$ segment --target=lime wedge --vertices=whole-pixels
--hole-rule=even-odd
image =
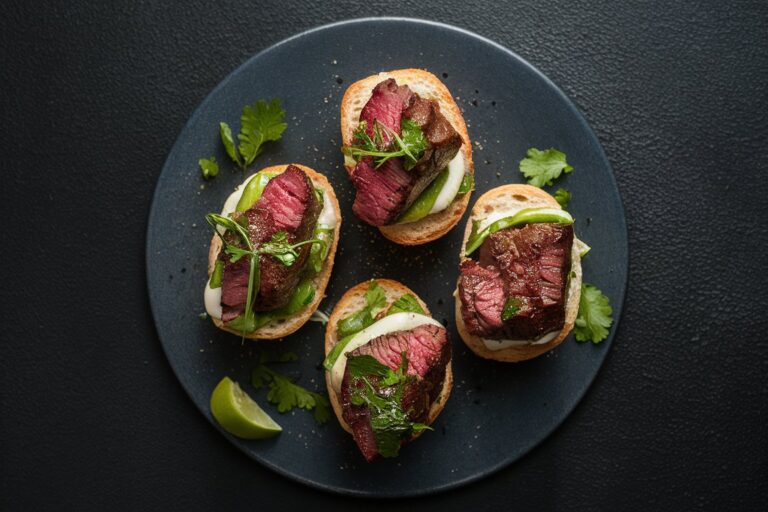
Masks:
[[[226,431],[238,437],[246,439],[261,439],[275,436],[282,431],[281,427],[254,401],[241,389],[239,385],[228,377],[224,377],[215,388],[211,396],[210,405],[213,416]]]

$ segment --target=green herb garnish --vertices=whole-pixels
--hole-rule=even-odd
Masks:
[[[487,237],[491,234],[501,230],[526,224],[535,223],[554,223],[572,225],[574,221],[570,214],[563,210],[552,208],[529,208],[518,211],[515,215],[499,219],[478,233],[479,221],[473,221],[472,229],[465,248],[465,255],[470,255],[481,246]]]
[[[570,173],[574,168],[567,164],[565,154],[553,148],[542,151],[535,148],[531,148],[527,150],[526,158],[522,159],[519,165],[520,172],[525,176],[529,184],[540,188],[544,186],[548,186],[552,185],[553,180],[559,177],[563,172]]]
[[[286,266],[291,266],[295,261],[298,255],[297,248],[304,245],[317,243],[326,244],[322,240],[312,239],[294,244],[290,244],[287,239],[287,233],[283,231],[276,232],[268,242],[254,246],[245,227],[233,219],[212,213],[205,216],[208,222],[219,236],[222,242],[225,254],[229,255],[229,263],[235,263],[244,257],[249,257],[249,277],[246,301],[243,314],[229,322],[228,326],[241,331],[244,339],[246,333],[252,332],[258,328],[253,310],[253,304],[260,286],[260,272],[259,259],[262,254],[269,254]],[[229,242],[218,229],[220,226],[234,235],[241,241],[245,248],[239,246]]]
[[[572,196],[571,192],[566,189],[562,188],[558,188],[554,194],[554,198],[563,209],[566,209],[570,200]]]
[[[509,297],[506,301],[503,307],[501,317],[502,321],[507,321],[513,318],[519,311],[522,304],[521,300],[515,297]]]
[[[387,316],[393,314],[403,312],[408,312],[422,314],[426,314],[414,295],[410,294],[404,294],[390,305],[389,309],[387,311]]]
[[[355,405],[368,407],[370,414],[370,421],[378,451],[382,456],[387,458],[396,456],[399,452],[401,441],[410,437],[416,432],[431,428],[425,424],[413,422],[409,419],[409,411],[403,410],[402,397],[408,383],[418,379],[417,375],[407,375],[407,354],[403,352],[400,366],[394,371],[371,356],[366,355],[347,358],[347,367],[350,376],[351,402]]]
[[[288,352],[276,360],[270,360],[263,352],[259,357],[259,363],[252,373],[251,383],[257,390],[267,385],[269,389],[267,400],[278,407],[279,413],[285,413],[296,407],[307,410],[314,410],[314,418],[320,424],[326,423],[330,417],[330,403],[326,396],[308,390],[300,386],[290,379],[274,371],[265,364],[272,362],[284,362],[293,361],[298,358],[295,353]]]
[[[574,330],[576,340],[581,342],[589,340],[596,344],[602,342],[608,335],[610,326],[612,325],[612,309],[609,303],[609,299],[597,288],[591,284],[583,283],[581,289],[579,308]]]
[[[243,108],[240,131],[237,137],[239,143],[236,147],[231,129],[227,123],[220,122],[220,135],[227,154],[242,170],[246,169],[262,151],[264,142],[279,140],[287,127],[284,121],[285,113],[278,98],[274,98],[268,103],[263,100],[259,100],[252,106],[248,105]]]
[[[215,157],[212,156],[210,159],[200,159],[198,162],[204,179],[210,179],[218,175],[219,167]]]
[[[373,138],[366,133],[367,123],[364,121],[360,122],[357,129],[354,133],[354,142],[352,146],[343,148],[343,152],[357,161],[364,157],[369,156],[375,157],[375,165],[377,169],[391,158],[404,157],[404,168],[409,171],[416,165],[428,146],[428,142],[420,126],[413,120],[403,117],[401,121],[401,136],[377,121],[374,121]],[[389,142],[385,141],[382,131],[388,136]]]
[[[368,288],[365,294],[365,299],[366,305],[362,310],[343,318],[337,322],[337,337],[342,338],[356,333],[373,324],[374,320],[374,310],[383,308],[386,304],[386,296],[383,288],[373,279],[369,284]]]

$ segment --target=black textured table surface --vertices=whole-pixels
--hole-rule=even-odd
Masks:
[[[516,2],[512,5],[422,1],[398,7],[376,1],[363,8],[348,2],[283,2],[95,3],[91,6],[14,2],[3,5],[0,26],[0,82],[3,238],[2,341],[0,345],[0,508],[4,510],[185,509],[336,507],[340,509],[416,506],[431,510],[564,509],[765,509],[768,504],[768,292],[768,227],[760,217],[768,212],[765,148],[768,141],[768,9],[764,2],[564,2]],[[623,319],[607,360],[585,398],[561,427],[533,451],[500,473],[461,489],[404,503],[374,503],[322,493],[281,477],[242,455],[204,420],[179,385],[160,347],[147,303],[144,260],[147,215],[155,183],[170,148],[192,111],[217,83],[251,55],[292,34],[325,23],[364,15],[412,16],[455,24],[497,41],[537,66],[572,98],[596,132],[613,167],[625,205],[630,239],[630,275]]]

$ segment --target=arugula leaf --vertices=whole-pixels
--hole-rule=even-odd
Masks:
[[[231,129],[228,124],[224,122],[220,122],[220,136],[227,154],[236,164],[242,168],[243,164],[237,151],[234,141]]]
[[[382,165],[391,158],[404,157],[404,168],[409,171],[416,165],[428,146],[428,141],[421,128],[415,121],[404,117],[401,121],[401,136],[377,121],[374,122],[373,137],[369,136],[366,131],[367,125],[365,121],[361,122],[354,134],[354,142],[352,146],[343,148],[343,152],[358,161],[365,156],[375,156],[376,169]]]
[[[263,143],[267,141],[278,141],[287,127],[284,121],[285,113],[278,98],[273,98],[269,104],[263,100],[258,100],[253,107],[249,105],[244,107],[241,119],[241,128],[237,138],[240,142],[238,148],[244,160],[244,167],[249,166],[261,152]]]
[[[526,157],[520,162],[519,167],[520,171],[526,178],[529,184],[538,187],[548,186],[552,185],[553,180],[559,177],[563,172],[570,173],[574,168],[567,164],[565,154],[553,148],[542,151],[535,148],[531,148],[527,152]]]
[[[330,403],[326,396],[306,389],[297,384],[289,378],[278,373],[266,366],[267,358],[260,357],[259,365],[252,371],[251,383],[257,390],[267,385],[269,389],[267,400],[278,407],[279,413],[284,413],[296,408],[308,410],[314,410],[314,418],[320,424],[326,423],[330,417]],[[283,362],[296,360],[296,355],[289,352],[279,359],[279,362]]]
[[[474,179],[472,174],[466,173],[463,178],[459,189],[457,194],[464,194],[469,192],[472,190],[474,183]]]
[[[506,301],[503,307],[501,318],[503,321],[507,321],[514,317],[518,312],[522,304],[521,300],[515,297],[509,297]]]
[[[612,315],[612,309],[609,304],[609,300],[599,289],[592,285],[584,282],[582,286],[578,313],[574,331],[576,340],[581,342],[589,340],[596,344],[608,337],[609,329],[613,322]]]
[[[558,202],[563,209],[566,209],[570,200],[571,200],[572,196],[571,192],[566,189],[562,188],[558,188],[554,195],[555,200]]]
[[[215,157],[212,156],[210,159],[199,159],[198,163],[201,169],[203,178],[206,179],[210,179],[218,175],[219,169],[218,163],[216,161]]]
[[[425,313],[415,296],[411,294],[404,294],[390,305],[389,309],[387,311],[387,315],[403,312],[409,312],[421,314]]]

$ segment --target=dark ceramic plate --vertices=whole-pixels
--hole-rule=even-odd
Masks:
[[[598,141],[578,110],[551,81],[514,53],[482,37],[450,26],[408,19],[363,19],[328,25],[287,39],[251,58],[213,90],[191,117],[171,151],[157,185],[149,221],[147,243],[147,273],[149,293],[158,334],[174,372],[201,412],[219,429],[210,414],[208,402],[213,387],[226,374],[235,379],[285,427],[282,435],[267,441],[243,441],[222,433],[245,454],[282,474],[312,486],[347,494],[386,497],[427,494],[466,484],[509,465],[544,439],[567,417],[590,385],[610,348],[621,311],[628,273],[627,235],[622,205],[612,171]],[[281,141],[267,146],[254,168],[297,161],[326,174],[334,185],[342,207],[343,227],[333,275],[321,308],[328,313],[347,288],[371,277],[391,277],[411,287],[428,303],[435,317],[446,322],[453,340],[455,384],[450,399],[430,432],[403,448],[398,458],[365,464],[353,441],[334,420],[323,426],[316,425],[310,413],[299,411],[282,415],[266,402],[265,390],[256,391],[247,384],[259,350],[290,350],[299,354],[300,360],[282,367],[308,388],[323,391],[323,327],[313,321],[280,343],[246,342],[214,328],[210,321],[201,320],[207,256],[211,232],[204,219],[206,213],[220,210],[225,198],[244,177],[232,169],[218,139],[218,123],[225,120],[237,128],[242,107],[260,98],[281,97],[290,124]],[[457,277],[458,253],[466,218],[444,238],[424,246],[410,248],[394,245],[352,215],[353,188],[342,169],[339,132],[339,102],[348,84],[378,71],[409,67],[425,68],[442,78],[463,108],[473,143],[477,188],[471,204],[484,192],[500,184],[521,182],[518,164],[529,147],[555,147],[565,152],[575,171],[557,183],[574,193],[569,209],[577,220],[577,234],[594,248],[584,262],[584,279],[599,286],[612,300],[615,322],[609,338],[600,345],[580,344],[569,337],[555,350],[535,360],[513,365],[480,360],[465,348],[454,327],[452,294]],[[198,158],[216,155],[223,168],[215,180],[204,184],[197,165]]]

